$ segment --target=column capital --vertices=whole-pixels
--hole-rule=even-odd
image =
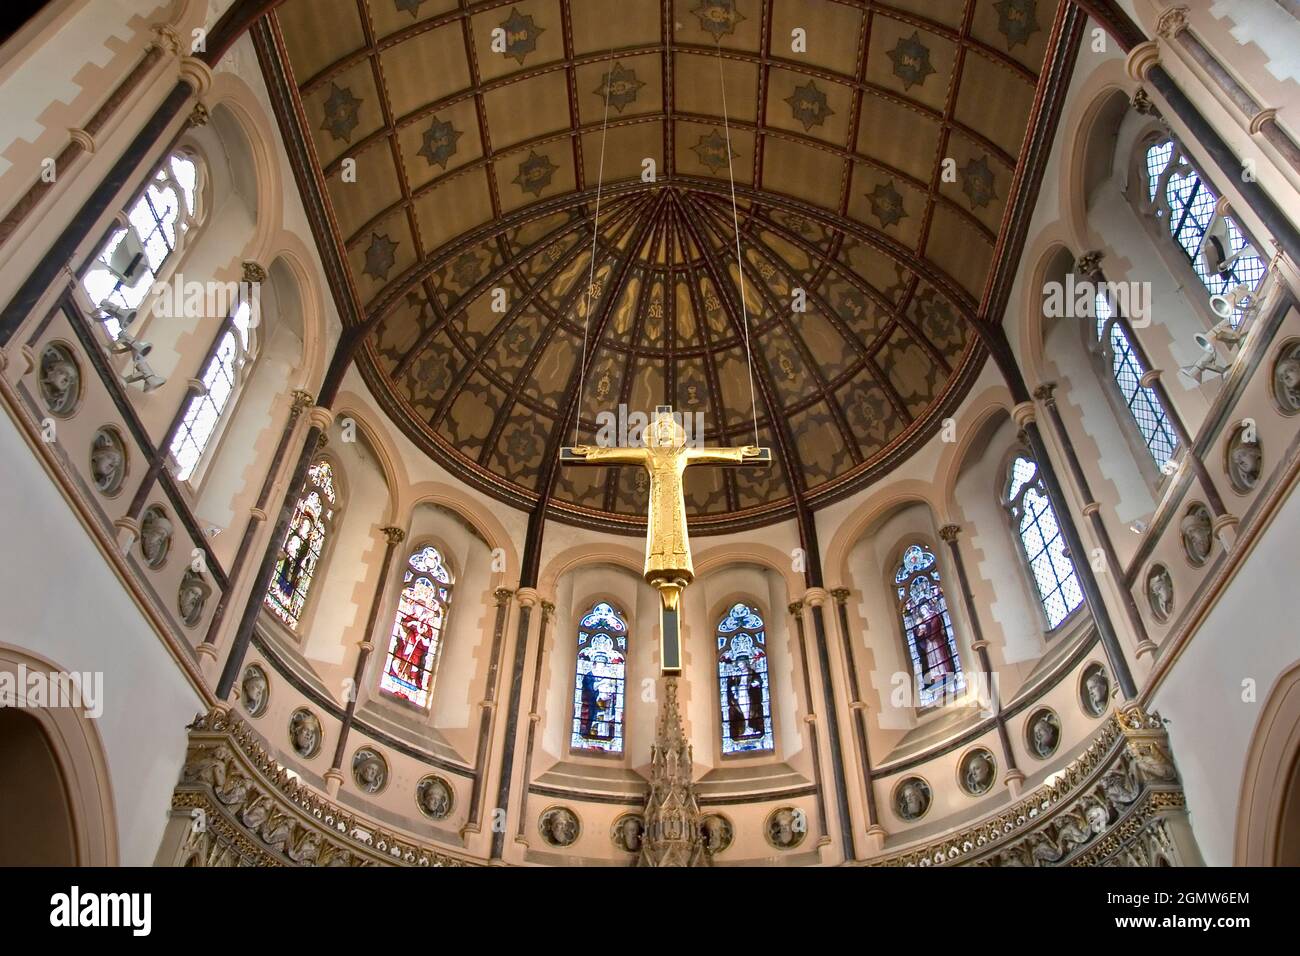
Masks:
[[[509,601],[514,592],[510,589],[505,587],[499,587],[494,590],[497,605],[499,606]]]
[[[845,587],[837,587],[830,590],[830,594],[835,600],[839,604],[843,605],[847,600],[851,593],[850,589]]]
[[[1159,64],[1160,56],[1156,41],[1150,40],[1133,47],[1126,60],[1126,70],[1132,79],[1139,82],[1144,82],[1153,68]]]
[[[1187,21],[1188,7],[1181,5],[1169,8],[1160,14],[1156,22],[1156,34],[1166,39],[1173,39],[1183,30],[1187,28]]]
[[[804,606],[804,602],[801,599],[793,602],[788,605],[788,612],[793,616],[797,616],[802,610]]]
[[[246,261],[242,263],[242,279],[245,283],[252,284],[259,284],[265,282],[268,277],[267,270],[261,265],[254,261]]]
[[[828,592],[824,588],[814,587],[806,590],[803,600],[809,604],[812,608],[819,608],[825,604],[829,596]]]
[[[1099,503],[1095,501],[1089,501],[1082,506],[1081,512],[1085,517],[1089,517],[1094,514],[1098,513],[1100,509]]]
[[[958,536],[961,530],[960,526],[956,524],[948,524],[939,529],[939,535],[941,539],[950,544],[955,543]]]
[[[379,529],[385,537],[389,544],[394,545],[400,544],[406,537],[406,533],[404,529],[394,526],[386,526]]]
[[[264,508],[254,506],[249,509],[250,517],[260,522],[264,522],[268,520],[268,515]]]
[[[83,128],[77,127],[69,128],[69,134],[71,141],[87,153],[93,154],[96,150],[97,145],[92,134]]]
[[[1032,394],[1035,399],[1049,406],[1055,406],[1054,392],[1058,385],[1054,382],[1044,382],[1035,388]]]
[[[1032,402],[1023,402],[1016,405],[1012,410],[1013,418],[1018,428],[1022,430],[1032,423],[1036,420],[1036,409]]]
[[[1252,135],[1256,135],[1260,134],[1265,125],[1275,121],[1277,111],[1276,108],[1268,107],[1261,110],[1252,117],[1250,121],[1249,130]]]
[[[555,603],[545,600],[540,601],[543,615],[543,619],[546,620],[553,616],[556,608]]]
[[[292,407],[295,412],[299,412],[314,405],[315,399],[314,395],[310,392],[302,389],[296,389],[291,392],[292,402]]]
[[[1144,373],[1139,380],[1140,386],[1144,388],[1150,388],[1161,378],[1162,370],[1154,368]]]
[[[180,62],[180,79],[192,87],[199,98],[205,95],[211,90],[213,79],[213,71],[204,61],[192,56],[183,56]]]
[[[1075,267],[1076,271],[1086,276],[1090,277],[1098,275],[1101,270],[1101,261],[1104,257],[1104,253],[1100,250],[1092,250],[1083,254],[1076,262]]]
[[[521,607],[526,608],[530,608],[541,602],[541,595],[535,588],[527,587],[520,587],[516,593],[518,601]]]
[[[334,419],[334,412],[326,407],[318,405],[315,405],[307,410],[308,419],[311,425],[320,429],[323,431],[329,428]]]
[[[192,378],[187,380],[187,389],[196,396],[204,395],[207,391],[207,385],[200,379]]]
[[[1161,118],[1160,112],[1152,101],[1144,88],[1139,88],[1133,95],[1131,102],[1133,110],[1142,115],[1146,115]]]

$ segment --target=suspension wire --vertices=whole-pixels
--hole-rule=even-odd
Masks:
[[[601,147],[589,268],[589,278],[585,296],[586,302],[579,386],[574,419],[573,445],[578,445],[579,429],[582,401],[585,389],[585,379],[588,363],[587,349],[596,256],[606,150],[606,142],[612,81],[614,46],[612,42],[608,58],[609,68],[605,76],[605,98],[601,137]]]
[[[732,208],[740,298],[742,309],[742,319],[753,421],[755,447],[759,444],[752,356],[750,345],[749,326],[746,297],[745,274],[742,259],[734,172],[724,74],[720,42],[717,46],[717,54],[722,102]]]

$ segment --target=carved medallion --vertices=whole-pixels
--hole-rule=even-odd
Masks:
[[[110,426],[104,426],[97,430],[92,440],[90,455],[90,470],[92,479],[97,490],[110,498],[120,492],[127,473],[128,462],[126,449],[118,430]]]
[[[145,510],[142,516],[139,542],[142,555],[149,568],[158,570],[165,562],[173,539],[173,525],[164,508],[158,505],[152,505]]]
[[[995,177],[988,163],[987,157],[982,157],[977,160],[970,160],[961,172],[961,187],[971,204],[972,208],[980,208],[988,206],[990,202],[998,197],[995,187]]]
[[[1146,594],[1148,603],[1155,618],[1163,623],[1169,620],[1174,610],[1174,591],[1172,577],[1166,567],[1161,564],[1153,564],[1146,577]]]
[[[802,124],[805,131],[811,130],[815,126],[821,126],[833,112],[828,105],[825,92],[820,89],[812,79],[803,86],[797,86],[793,92],[785,101],[790,107],[794,119]]]
[[[456,130],[450,122],[441,120],[435,117],[424,134],[422,146],[417,154],[423,157],[430,166],[436,165],[445,170],[448,161],[457,151],[459,138],[464,134],[460,131]]]
[[[616,62],[612,69],[603,74],[602,82],[593,92],[600,97],[602,104],[607,100],[610,107],[620,113],[636,100],[640,89],[646,85],[644,81],[638,80],[634,70]]]
[[[701,29],[710,34],[716,42],[724,36],[733,34],[737,24],[747,18],[740,14],[737,8],[737,0],[701,0],[692,11],[697,16]]]
[[[1111,684],[1105,666],[1098,662],[1093,662],[1082,670],[1079,685],[1079,697],[1081,709],[1090,717],[1097,718],[1105,714],[1109,706],[1111,693]]]
[[[1037,0],[1001,0],[993,5],[998,15],[998,30],[1006,37],[1008,49],[1027,42],[1030,36],[1041,29],[1037,19]]]
[[[708,134],[701,136],[696,145],[692,148],[701,163],[712,172],[716,174],[729,167],[729,158],[726,138],[718,130],[714,129]],[[733,158],[738,155],[733,149],[729,156]]]
[[[1258,484],[1262,474],[1263,461],[1262,448],[1253,427],[1244,424],[1238,426],[1229,437],[1225,450],[1225,466],[1232,488],[1239,494],[1250,493]],[[1255,440],[1246,441],[1247,437]]]
[[[420,780],[416,789],[416,803],[422,814],[434,820],[443,820],[451,814],[454,804],[454,791],[449,782],[437,775],[429,775]]]
[[[389,772],[387,762],[380,753],[369,747],[364,747],[357,750],[352,759],[352,773],[354,782],[359,790],[366,794],[376,794],[383,790],[388,782]]]
[[[1300,341],[1294,340],[1281,347],[1273,369],[1272,382],[1272,390],[1275,403],[1284,414],[1289,416],[1300,413]]]
[[[565,807],[556,806],[546,809],[540,816],[538,822],[539,832],[546,843],[554,847],[562,848],[570,846],[576,841],[580,833],[581,827],[579,819],[573,811]]]
[[[734,826],[728,818],[721,814],[714,813],[704,816],[699,822],[701,841],[705,851],[710,857],[715,856],[727,850],[732,844],[734,840]]]
[[[764,835],[769,844],[778,849],[787,850],[797,848],[807,836],[808,821],[806,812],[800,808],[790,807],[780,807],[771,811],[765,820]]]
[[[528,54],[536,51],[538,39],[546,29],[536,24],[532,15],[524,15],[512,6],[510,16],[499,24],[505,35],[505,54],[522,65]]]
[[[877,184],[872,192],[866,195],[870,203],[872,213],[885,228],[895,225],[908,216],[903,205],[903,198],[892,182]]]
[[[917,776],[903,778],[894,788],[891,801],[894,812],[904,822],[914,822],[925,816],[932,803],[932,790],[925,780]]]
[[[330,94],[324,105],[324,122],[321,129],[330,133],[334,140],[349,141],[359,122],[359,109],[363,101],[354,95],[350,88],[342,87],[332,83]]]
[[[645,829],[644,818],[638,813],[625,813],[616,818],[611,828],[611,840],[618,849],[630,853],[639,853]]]
[[[1189,505],[1180,522],[1180,532],[1183,549],[1189,563],[1196,567],[1201,567],[1206,563],[1213,549],[1214,539],[1211,513],[1204,503],[1194,502]]]
[[[555,171],[559,168],[551,160],[549,156],[532,151],[527,158],[519,165],[516,177],[512,181],[524,192],[540,197],[541,192],[551,184]]]
[[[312,758],[320,751],[323,735],[319,719],[307,708],[299,708],[292,714],[289,725],[289,735],[292,748],[299,757],[306,759]]]
[[[245,668],[241,681],[241,695],[245,712],[251,717],[259,717],[264,714],[269,703],[269,680],[263,668],[257,664],[251,664]]]
[[[979,796],[991,791],[997,776],[997,767],[995,758],[987,748],[977,747],[968,752],[961,760],[958,767],[959,785],[964,792],[972,796]]]
[[[188,568],[183,576],[178,590],[177,607],[181,619],[186,626],[194,627],[201,621],[206,605],[211,593],[211,587],[201,573]]]
[[[363,274],[381,281],[386,281],[395,263],[395,254],[399,243],[393,240],[386,234],[382,236],[373,232],[371,242],[365,254],[365,262]]]
[[[81,370],[70,349],[60,344],[55,343],[46,346],[42,351],[39,367],[39,391],[43,404],[50,413],[59,417],[67,417],[75,411],[81,397]]]
[[[1040,759],[1047,759],[1055,753],[1060,743],[1060,720],[1056,713],[1049,708],[1041,708],[1032,714],[1026,724],[1025,736],[1027,749]]]

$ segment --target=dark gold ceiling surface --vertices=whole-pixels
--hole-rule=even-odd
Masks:
[[[1047,0],[527,0],[459,4],[451,0],[288,0],[276,14],[276,41],[287,62],[355,299],[369,316],[382,316],[362,355],[362,370],[381,401],[412,438],[454,472],[518,505],[536,501],[545,464],[572,436],[572,403],[580,400],[579,440],[592,441],[597,412],[668,404],[702,416],[710,443],[750,443],[756,406],[759,440],[779,450],[771,472],[693,469],[686,484],[694,527],[732,527],[788,514],[793,500],[844,491],[895,462],[969,381],[975,348],[970,325],[984,296],[1058,6]],[[583,469],[558,474],[551,505],[563,516],[631,527],[644,511],[644,478],[634,469]],[[740,223],[746,309],[741,308],[723,110],[724,82]],[[599,227],[592,232],[607,97],[608,127]],[[745,312],[753,358],[754,400],[746,358]],[[584,334],[590,360],[580,388]],[[642,181],[651,159],[656,181]]]

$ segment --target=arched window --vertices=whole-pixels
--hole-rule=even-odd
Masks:
[[[285,539],[280,548],[273,578],[264,602],[284,623],[296,628],[300,622],[308,593],[337,514],[338,499],[333,470],[327,461],[319,461],[309,468],[305,490],[298,501]]]
[[[594,605],[579,623],[571,741],[571,748],[576,751],[596,751],[615,754],[623,753],[627,641],[627,628],[624,618],[611,604],[601,602]]]
[[[722,619],[717,628],[717,649],[719,696],[722,724],[722,751],[724,755],[745,752],[773,751],[774,741],[767,656],[765,649],[765,626],[759,612],[739,602]]]
[[[442,642],[453,581],[442,555],[431,545],[413,552],[408,561],[380,684],[381,691],[422,708],[427,708],[431,700],[432,679]]]
[[[101,322],[114,340],[122,332],[125,320],[140,307],[166,261],[195,222],[200,169],[196,159],[185,153],[177,152],[164,161],[143,193],[126,213],[128,226],[114,231],[82,279],[83,289],[100,311]]]
[[[1071,558],[1066,553],[1065,542],[1036,463],[1024,455],[1017,455],[1010,466],[1006,496],[1006,504],[1016,530],[1026,562],[1032,574],[1049,629],[1053,629],[1083,603],[1083,596]]]
[[[932,706],[944,696],[960,692],[964,686],[964,678],[952,624],[934,553],[918,544],[906,548],[894,576],[899,611],[918,692],[918,702],[921,707]]]
[[[1141,379],[1146,371],[1133,348],[1124,328],[1116,321],[1110,298],[1104,291],[1098,291],[1095,298],[1096,324],[1096,342],[1102,356],[1108,360],[1109,370],[1123,402],[1144,443],[1159,469],[1163,469],[1173,456],[1177,447],[1177,441],[1167,415],[1154,390],[1141,385]]]
[[[1247,291],[1256,291],[1266,271],[1266,264],[1255,252],[1248,239],[1231,216],[1215,217],[1218,197],[1211,187],[1199,174],[1173,139],[1162,139],[1148,144],[1144,157],[1148,199],[1158,218],[1163,218],[1170,236],[1189,259],[1193,268],[1210,295],[1225,295],[1239,286],[1245,286]],[[1207,240],[1216,244],[1225,261],[1222,270],[1212,270],[1205,262],[1201,251]],[[1244,296],[1238,300],[1232,320],[1234,327],[1249,306],[1249,296]]]
[[[203,391],[189,400],[182,422],[169,450],[176,467],[176,475],[181,480],[189,480],[193,475],[234,395],[241,371],[251,356],[250,326],[251,308],[247,302],[239,302],[227,322],[227,328],[202,373]]]

